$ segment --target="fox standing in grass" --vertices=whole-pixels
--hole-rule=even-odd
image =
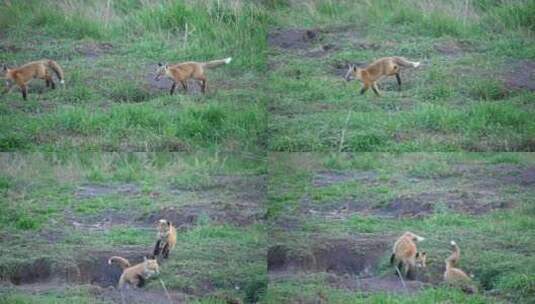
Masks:
[[[460,249],[455,241],[451,241],[452,251],[451,255],[445,260],[446,268],[444,275],[444,281],[453,286],[458,286],[464,291],[471,293],[477,292],[477,288],[471,283],[471,279],[464,271],[459,268],[456,268],[460,258]]]
[[[158,237],[153,253],[156,258],[160,253],[161,253],[164,258],[168,258],[171,249],[175,247],[177,240],[177,235],[175,227],[171,223],[170,221],[164,219],[160,219],[158,223],[158,233],[157,237]]]
[[[118,288],[122,289],[125,283],[133,284],[133,286],[140,287],[144,286],[146,280],[152,276],[159,273],[159,267],[158,263],[156,259],[147,259],[145,256],[143,262],[132,266],[128,260],[122,257],[117,256],[113,256],[108,260],[108,264],[116,263],[123,269],[123,273],[120,277],[118,284]]]
[[[421,268],[425,268],[426,258],[427,257],[426,252],[418,252],[417,250],[416,243],[424,240],[424,238],[409,232],[405,232],[395,243],[393,247],[393,252],[391,256],[390,263],[396,267],[402,275],[409,279],[414,279],[416,267]]]
[[[13,81],[21,88],[22,96],[25,101],[27,98],[27,85],[32,79],[37,78],[44,79],[48,88],[50,85],[52,89],[55,89],[55,84],[51,75],[49,69],[53,71],[59,79],[61,84],[64,84],[64,76],[63,71],[59,64],[52,60],[44,59],[42,60],[30,62],[20,67],[11,69],[4,65],[2,70],[5,74],[6,84],[7,87],[5,93],[9,93],[14,87]]]
[[[363,87],[360,92],[360,94],[364,94],[370,87],[377,96],[381,96],[377,87],[377,81],[386,76],[395,76],[397,80],[400,90],[401,88],[401,84],[400,71],[401,67],[418,67],[421,62],[412,62],[402,57],[384,57],[373,62],[365,68],[359,68],[351,64],[344,78],[348,81],[357,78],[363,83]]]
[[[158,81],[162,76],[166,76],[172,79],[173,83],[170,92],[171,96],[173,94],[177,84],[179,81],[186,92],[187,92],[187,80],[192,78],[200,81],[202,86],[202,92],[205,93],[207,88],[207,79],[205,73],[205,69],[214,68],[231,62],[232,58],[229,57],[225,59],[203,62],[187,62],[171,65],[159,63],[159,66],[156,72],[155,80]]]

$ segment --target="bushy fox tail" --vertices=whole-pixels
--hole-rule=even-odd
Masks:
[[[123,270],[131,266],[130,262],[126,259],[122,257],[117,256],[113,256],[108,260],[108,264],[110,265],[115,262],[116,263],[120,266]]]
[[[229,57],[224,59],[219,60],[215,60],[202,63],[202,66],[206,68],[213,68],[226,64],[230,63],[232,59],[233,58]]]
[[[451,255],[447,258],[446,263],[450,265],[448,266],[455,267],[458,262],[460,258],[460,249],[456,243],[456,242],[452,240],[450,243],[452,247],[452,251]]]
[[[420,64],[420,62],[414,62],[410,61],[405,58],[401,57],[394,57],[394,59],[395,63],[403,67],[415,67],[415,68],[419,66]]]
[[[49,60],[45,63],[47,63],[47,66],[51,68],[59,79],[61,84],[64,84],[64,76],[62,68],[60,67],[58,63],[52,60]]]

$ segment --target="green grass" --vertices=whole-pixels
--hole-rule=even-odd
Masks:
[[[333,282],[359,278],[358,273],[340,274],[312,270],[288,272],[287,276],[276,275],[270,284],[265,303],[275,303],[290,299],[294,301],[317,301],[321,296],[330,303],[434,303],[457,297],[456,301],[464,303],[500,303],[510,301],[529,304],[534,295],[533,258],[527,253],[533,250],[533,192],[529,184],[513,179],[528,175],[535,161],[530,153],[346,153],[330,154],[308,153],[271,153],[268,195],[268,222],[271,228],[270,243],[285,246],[295,255],[307,258],[314,254],[316,245],[329,248],[329,240],[346,240],[349,245],[353,239],[380,241],[384,239],[388,249],[365,253],[379,256],[379,263],[362,275],[383,277],[392,274],[388,261],[391,243],[404,231],[413,231],[428,238],[418,246],[428,253],[428,269],[424,275],[438,283],[425,287],[423,292],[408,297],[376,292],[366,295]],[[477,295],[468,295],[440,284],[443,271],[443,261],[448,254],[448,241],[455,239],[462,248],[462,269],[473,274],[480,291]],[[433,208],[420,215],[389,216],[385,207],[397,200],[412,201],[420,205],[431,204]],[[487,204],[498,205],[505,201],[508,207],[480,212],[478,208]],[[457,200],[461,205],[459,210],[447,204]],[[328,184],[322,184],[325,175],[329,175]],[[347,202],[352,202],[353,208],[344,209]],[[287,229],[285,222],[294,223]],[[369,209],[352,209],[358,206]]]
[[[127,254],[138,259],[150,253],[154,245],[156,230],[154,222],[161,217],[181,218],[181,214],[196,212],[198,219],[174,223],[179,227],[178,244],[168,260],[161,265],[161,276],[170,291],[184,294],[188,300],[198,303],[219,303],[225,299],[243,299],[247,304],[256,301],[266,290],[266,274],[265,251],[266,233],[261,221],[253,221],[249,225],[234,220],[224,213],[233,211],[236,217],[252,212],[263,213],[261,205],[250,194],[257,186],[256,181],[266,172],[264,159],[247,154],[243,155],[207,152],[183,154],[177,153],[65,153],[7,153],[0,156],[0,225],[3,235],[8,236],[0,241],[0,279],[7,281],[33,262],[41,260],[49,261],[60,276],[58,280],[67,280],[60,275],[81,261],[101,258],[103,264],[109,254]],[[51,285],[49,291],[32,294],[23,289],[6,286],[1,287],[0,303],[104,303],[106,299],[84,289],[76,280],[70,279],[67,287]],[[150,292],[159,292],[162,288],[156,279],[145,288]],[[248,203],[248,210],[230,209],[236,201]],[[93,262],[92,267],[105,270],[107,266]],[[234,186],[236,182],[243,184],[244,188]],[[229,217],[223,224],[221,216]],[[32,246],[28,246],[28,239],[32,239]],[[31,267],[26,271],[37,271]]]
[[[532,151],[535,126],[530,118],[535,110],[528,101],[534,98],[533,92],[510,87],[505,83],[514,69],[510,64],[520,60],[533,60],[533,52],[525,51],[534,49],[533,29],[530,22],[534,7],[530,1],[506,2],[420,1],[375,1],[371,2],[339,1],[307,1],[302,3],[277,4],[278,12],[272,16],[274,27],[281,29],[321,29],[317,39],[302,49],[281,49],[270,45],[269,57],[274,67],[269,75],[269,85],[274,95],[269,118],[269,149],[273,151],[337,151],[358,152],[381,151],[389,152],[448,151]],[[366,64],[377,58],[392,55],[402,56],[422,62],[421,68],[402,71],[403,88],[399,93],[394,79],[382,80],[383,97],[377,98],[370,92],[363,96],[358,94],[360,84],[354,83],[346,84],[342,79],[342,70],[350,63]],[[307,55],[313,50],[328,44],[331,48],[322,56]]]

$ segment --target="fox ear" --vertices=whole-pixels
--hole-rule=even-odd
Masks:
[[[3,71],[7,71],[7,66],[8,65],[4,64],[2,66]]]
[[[167,225],[170,226],[171,226],[171,223],[168,219],[167,221]]]
[[[357,68],[358,67],[354,66],[352,68],[354,72],[357,72]]]
[[[422,252],[421,254],[422,256],[426,256],[426,252]]]
[[[159,67],[163,66],[163,64],[164,63],[160,62],[158,64]]]
[[[416,252],[416,257],[418,258],[419,257],[421,253],[420,252]]]

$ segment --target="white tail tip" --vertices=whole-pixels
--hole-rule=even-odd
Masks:
[[[417,240],[420,241],[422,241],[426,239],[423,237],[417,236]]]
[[[456,242],[452,240],[451,242],[450,242],[452,246],[455,246],[456,244]]]
[[[108,262],[109,265],[113,264],[112,263],[111,259],[109,259]]]
[[[231,62],[232,58],[233,57],[229,57],[225,59],[225,63],[227,64]]]
[[[64,84],[65,83],[63,79],[61,81],[60,79],[60,84]]]
[[[413,63],[414,67],[416,67],[420,66],[420,62],[415,62]]]

